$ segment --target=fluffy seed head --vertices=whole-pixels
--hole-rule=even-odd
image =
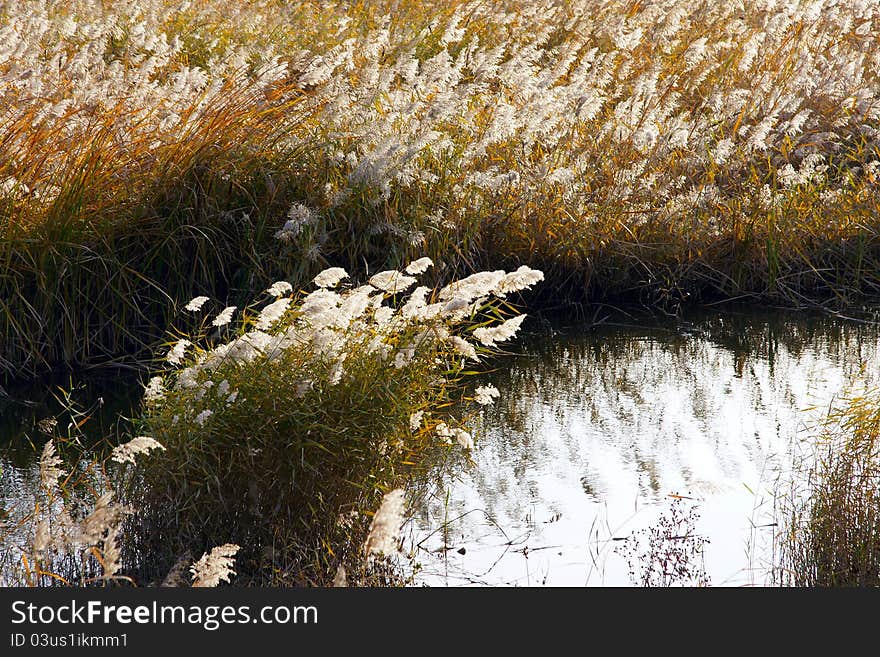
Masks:
[[[227,325],[231,322],[232,316],[234,312],[237,308],[237,306],[228,306],[221,311],[214,319],[211,324],[216,327],[221,327]]]
[[[369,279],[369,283],[376,288],[392,294],[395,294],[404,291],[416,283],[416,278],[407,276],[396,270],[388,270],[377,273]]]
[[[200,310],[206,301],[207,302],[210,298],[206,296],[197,296],[190,301],[185,307],[185,309],[192,312],[196,312]]]
[[[288,294],[293,290],[292,286],[289,282],[285,281],[276,282],[265,291],[273,297],[279,297],[283,295]]]
[[[172,365],[177,365],[181,363],[186,350],[192,343],[186,339],[181,339],[170,349],[165,359]]]
[[[500,397],[500,391],[493,385],[490,385],[476,387],[474,400],[479,404],[484,405],[490,405],[494,403],[494,399]]]
[[[337,286],[342,279],[348,278],[348,274],[343,268],[337,267],[332,267],[321,272],[312,280],[319,288],[332,288]]]
[[[189,568],[193,578],[193,587],[215,587],[222,581],[229,582],[231,576],[235,574],[234,568],[234,557],[240,548],[237,544],[226,544],[214,548],[205,554]]]
[[[135,456],[148,453],[155,448],[164,451],[165,447],[151,437],[145,436],[139,436],[126,443],[115,447],[112,451],[111,456],[111,460],[120,463],[135,463]]]
[[[388,555],[397,551],[397,543],[400,529],[404,520],[404,489],[396,489],[384,495],[380,506],[373,518],[369,534],[364,545],[364,552],[368,554],[383,554]]]
[[[415,275],[421,274],[434,264],[430,258],[426,257],[422,257],[410,263],[405,270],[408,274]]]

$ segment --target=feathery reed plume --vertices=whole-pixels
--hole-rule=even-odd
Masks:
[[[151,437],[145,436],[138,436],[125,443],[114,447],[111,454],[111,460],[120,463],[135,463],[135,456],[148,453],[155,448],[164,451],[165,448],[157,441]]]
[[[40,460],[40,477],[43,488],[47,491],[53,491],[57,485],[58,481],[64,474],[58,467],[64,463],[57,455],[53,440],[49,440],[44,447]]]
[[[380,505],[373,518],[368,536],[363,547],[364,552],[369,555],[376,554],[390,555],[397,551],[399,532],[404,520],[404,489],[396,489],[385,494]]]
[[[480,386],[475,389],[474,401],[479,404],[484,405],[490,405],[494,403],[494,399],[500,397],[500,391],[493,385],[490,384],[485,386]]]
[[[337,569],[336,574],[333,581],[333,587],[347,587],[348,585],[346,572],[344,567],[341,564]]]
[[[225,544],[214,548],[209,552],[204,553],[190,568],[193,580],[192,587],[215,587],[222,581],[229,583],[231,575],[235,575],[234,566],[234,558],[240,549],[239,545],[231,544]]]
[[[185,309],[191,312],[195,312],[200,311],[202,307],[210,298],[206,296],[197,296],[189,301],[186,305]]]

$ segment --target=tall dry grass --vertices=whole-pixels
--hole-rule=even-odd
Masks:
[[[780,492],[781,531],[777,537],[780,559],[774,571],[776,582],[785,585],[820,587],[872,587],[880,585],[880,440],[880,393],[875,389],[852,395],[830,411],[807,459],[796,469],[790,481],[791,489]]]
[[[0,225],[3,241],[0,293],[4,373],[30,374],[58,363],[84,364],[143,354],[171,319],[165,309],[203,290],[237,303],[278,277],[298,275],[300,284],[331,263],[366,272],[403,264],[425,253],[460,273],[526,262],[545,271],[557,298],[576,301],[620,294],[653,302],[736,297],[843,304],[878,291],[878,89],[877,7],[873,2],[747,0],[740,4],[674,0],[640,3],[625,0],[446,2],[423,0],[317,3],[152,0],[104,7],[90,0],[1,4],[0,92],[7,109],[0,120]],[[284,243],[273,238],[294,203],[305,203],[318,216],[314,224]]]

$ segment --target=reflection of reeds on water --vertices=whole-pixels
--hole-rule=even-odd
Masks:
[[[736,307],[716,312],[683,313],[679,318],[647,318],[630,309],[590,327],[556,323],[551,332],[526,334],[516,348],[521,354],[485,377],[507,393],[478,417],[476,465],[462,470],[458,478],[436,479],[441,491],[452,490],[448,501],[442,494],[419,510],[416,522],[425,530],[442,517],[464,517],[455,530],[473,536],[492,532],[471,509],[486,513],[506,529],[532,527],[521,520],[537,512],[552,517],[555,504],[573,504],[581,489],[586,504],[600,504],[610,499],[623,506],[659,504],[672,490],[689,490],[707,497],[731,494],[745,483],[764,499],[767,488],[785,473],[804,423],[819,416],[823,410],[809,408],[827,400],[851,380],[871,380],[874,374],[863,365],[877,359],[880,332],[866,312],[850,322],[837,317]],[[761,529],[760,545],[750,546],[756,560],[765,560],[764,536],[772,532]],[[772,523],[762,501],[757,524]],[[615,522],[629,514],[618,505],[613,512]],[[569,517],[578,510],[567,507]]]

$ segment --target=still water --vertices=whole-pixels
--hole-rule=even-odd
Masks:
[[[423,481],[424,499],[407,528],[407,545],[417,564],[415,583],[430,585],[631,585],[630,562],[620,549],[634,533],[653,527],[671,510],[675,494],[686,498],[676,503],[696,514],[692,533],[707,540],[698,559],[713,586],[768,585],[774,560],[775,500],[787,489],[793,464],[809,459],[811,427],[848,384],[876,381],[880,333],[872,321],[753,310],[701,313],[667,321],[615,315],[591,330],[571,324],[546,327],[517,346],[518,356],[498,362],[496,372],[486,378],[502,390],[502,397],[475,418],[477,441],[471,460],[434,472]]]
[[[469,420],[477,443],[469,459],[458,450],[419,479],[411,521],[406,524],[404,547],[410,552],[416,585],[575,586],[632,585],[631,558],[620,551],[641,531],[657,527],[674,503],[694,512],[696,521],[685,533],[708,541],[697,557],[712,586],[770,585],[779,495],[786,492],[793,465],[808,459],[815,423],[848,385],[877,384],[880,338],[876,317],[866,313],[857,318],[727,307],[723,312],[694,311],[680,318],[659,318],[618,311],[600,312],[592,321],[573,323],[531,319],[530,331],[509,348],[515,353],[494,361],[495,371],[470,383],[474,386],[492,382],[502,396]],[[72,384],[59,382],[34,390],[0,391],[0,500],[7,509],[38,480],[34,449],[23,431],[58,407]],[[97,378],[77,394],[82,414],[101,436],[124,430],[125,416],[134,413],[141,389],[136,380],[114,379],[111,386]]]

